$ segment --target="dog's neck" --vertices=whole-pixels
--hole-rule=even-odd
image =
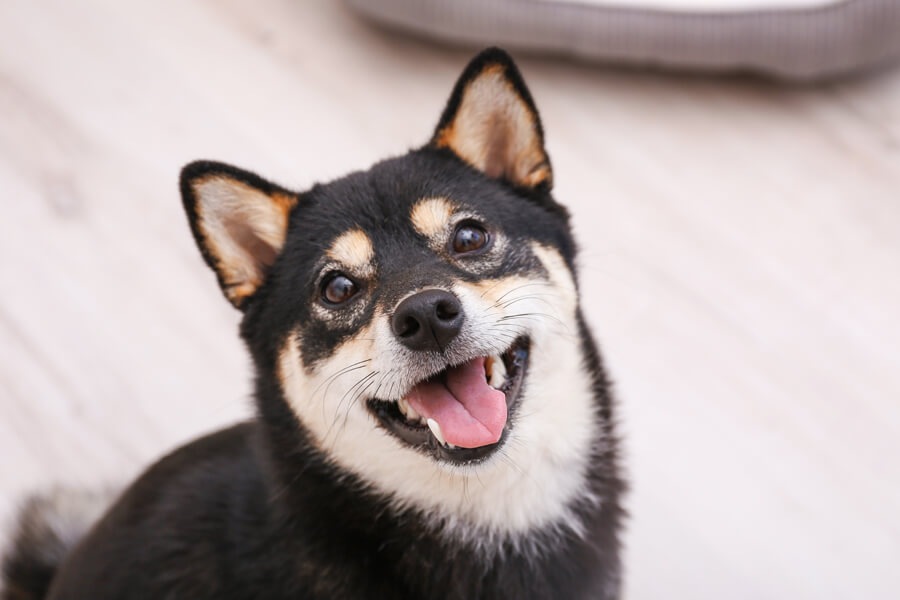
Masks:
[[[513,511],[529,506],[522,494],[545,495],[561,484],[552,475],[541,481],[552,465],[558,471],[585,468],[557,517],[518,531],[493,529],[467,519],[470,513],[446,514],[433,507],[423,507],[382,492],[373,483],[339,465],[313,442],[311,435],[300,426],[275,387],[260,384],[261,425],[259,451],[266,469],[273,526],[296,531],[298,545],[309,544],[340,556],[364,556],[388,567],[372,585],[391,589],[398,579],[430,582],[437,589],[453,589],[446,597],[527,597],[537,589],[546,589],[548,598],[560,590],[570,590],[575,581],[586,587],[577,592],[588,597],[607,598],[617,587],[618,559],[610,549],[617,548],[616,533],[621,518],[617,495],[621,485],[617,475],[614,444],[604,443],[612,433],[608,420],[610,403],[602,371],[590,338],[586,338],[580,354],[589,380],[584,382],[591,401],[593,419],[592,438],[582,462],[556,463],[543,462],[539,451],[527,459],[537,461],[519,468],[527,484],[514,480],[511,488],[504,489],[506,472],[489,479],[484,475],[473,476],[468,486],[479,486],[479,493],[460,497],[477,507],[479,502],[493,502]],[[414,572],[418,575],[409,579],[403,574]]]
[[[574,336],[560,337],[560,343],[533,353],[520,417],[504,447],[483,466],[449,468],[400,444],[390,455],[366,456],[364,448],[350,447],[355,441],[338,439],[330,448],[319,448],[311,434],[298,424],[283,397],[274,398],[262,405],[281,408],[269,422],[272,430],[271,459],[279,464],[284,475],[278,485],[289,486],[292,479],[305,486],[304,474],[318,464],[317,478],[354,491],[366,490],[374,511],[421,515],[422,522],[444,537],[488,549],[532,538],[535,531],[560,536],[585,536],[584,512],[605,501],[596,488],[594,466],[601,463],[597,456],[607,451],[609,430],[606,420],[609,405],[603,375],[590,338],[580,321],[574,327],[581,330],[580,345]],[[269,394],[282,394],[282,390],[272,389]]]

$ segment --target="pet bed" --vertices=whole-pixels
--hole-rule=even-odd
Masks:
[[[513,49],[547,52],[606,62],[712,72],[749,71],[787,78],[810,80],[850,73],[883,64],[900,54],[900,0],[346,0],[353,8],[378,23],[437,39],[472,46],[498,45]]]

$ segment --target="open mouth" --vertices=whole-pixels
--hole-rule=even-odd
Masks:
[[[501,446],[511,426],[528,363],[530,344],[528,338],[519,338],[504,352],[498,355],[476,357],[460,365],[451,366],[414,386],[405,397],[396,402],[371,398],[366,404],[387,430],[409,445],[444,461],[465,464],[484,460]]]

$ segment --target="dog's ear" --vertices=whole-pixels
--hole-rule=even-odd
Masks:
[[[297,202],[297,195],[264,180],[256,175],[225,164],[198,160],[183,168],[180,178],[180,187],[183,201],[195,239],[205,260],[213,269],[226,296],[239,309],[262,283],[268,269],[280,253],[286,237],[289,212]]]
[[[451,149],[461,159],[489,176],[506,180],[514,185],[529,188],[545,187],[549,189],[552,184],[552,170],[544,145],[542,126],[532,98],[517,68],[509,55],[499,48],[490,48],[482,52],[471,61],[457,82],[430,143],[434,147]]]

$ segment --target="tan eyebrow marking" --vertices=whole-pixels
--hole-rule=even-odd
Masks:
[[[429,198],[421,200],[415,204],[411,211],[410,218],[415,229],[422,235],[428,237],[432,237],[444,231],[449,223],[452,213],[452,206],[450,202],[443,198]]]
[[[363,271],[371,268],[371,264],[374,258],[374,250],[370,237],[360,229],[354,229],[344,233],[335,240],[326,254],[329,258],[349,267]]]

